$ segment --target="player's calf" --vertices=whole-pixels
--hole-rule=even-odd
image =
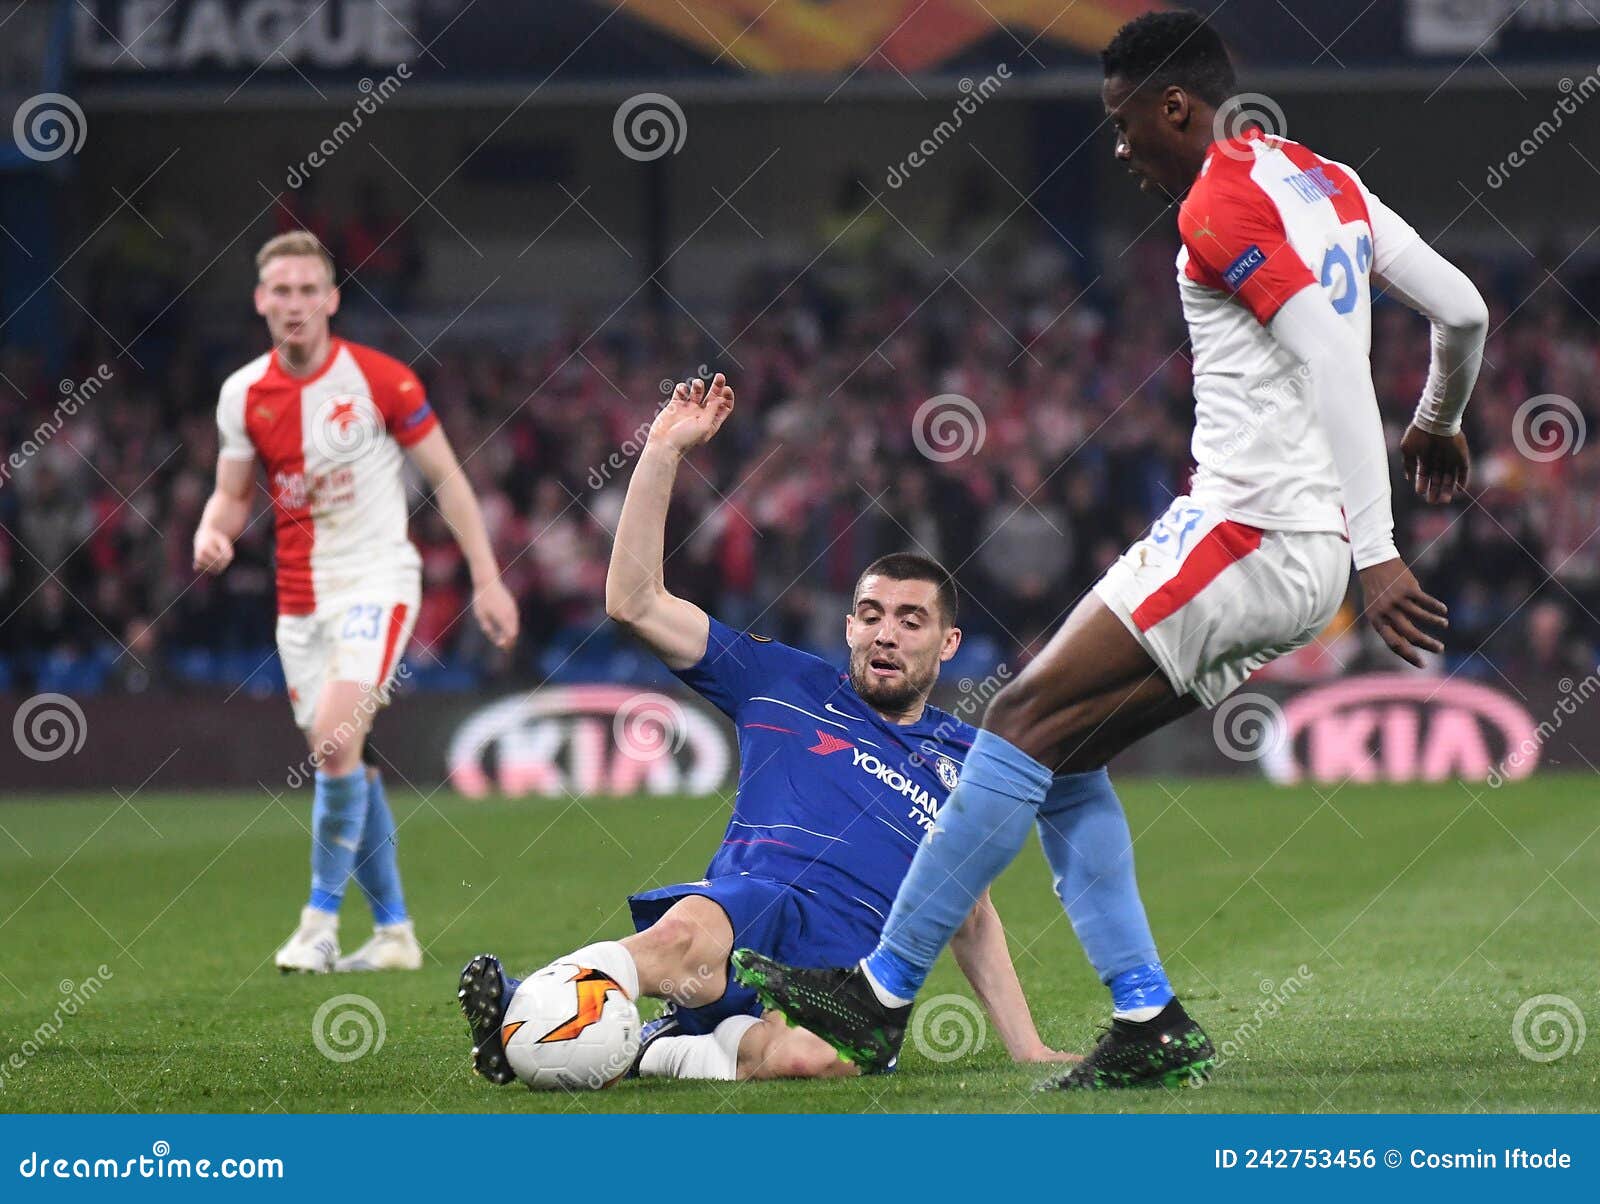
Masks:
[[[737,1057],[737,1077],[742,1080],[802,1079],[856,1076],[860,1072],[857,1067],[841,1059],[832,1046],[808,1030],[789,1027],[780,1014],[769,1012],[745,1034],[739,1045]]]
[[[641,994],[670,1000],[685,1008],[698,1007],[721,998],[727,987],[727,960],[733,945],[733,929],[724,910],[704,896],[688,896],[678,901],[650,927],[618,942],[634,960]]]

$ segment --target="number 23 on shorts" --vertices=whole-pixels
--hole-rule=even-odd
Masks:
[[[360,639],[377,639],[383,608],[376,604],[358,604],[348,608],[340,635],[341,640]]]

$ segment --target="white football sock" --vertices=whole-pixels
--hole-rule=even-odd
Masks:
[[[640,1062],[640,1077],[664,1077],[687,1079],[733,1081],[737,1078],[738,1048],[745,1034],[760,1021],[756,1016],[734,1016],[723,1020],[711,1034],[659,1038],[649,1046]]]
[[[636,964],[631,954],[621,943],[614,941],[603,941],[588,945],[559,960],[581,964],[597,969],[611,978],[619,985],[630,1000],[636,1000],[639,996],[639,977]]]

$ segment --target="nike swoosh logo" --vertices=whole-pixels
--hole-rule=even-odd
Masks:
[[[342,838],[335,837],[332,842],[336,845],[354,852],[359,850],[359,846],[358,842]]]
[[[824,704],[826,710],[833,714],[855,722],[860,722],[865,721],[857,717],[841,711],[836,708],[830,702]]]

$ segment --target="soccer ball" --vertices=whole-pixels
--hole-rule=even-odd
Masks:
[[[533,974],[517,987],[502,1022],[501,1037],[511,1069],[531,1089],[593,1090],[608,1087],[627,1072],[638,1051],[641,1022],[638,1010],[619,985],[602,971],[570,962],[556,962]]]

